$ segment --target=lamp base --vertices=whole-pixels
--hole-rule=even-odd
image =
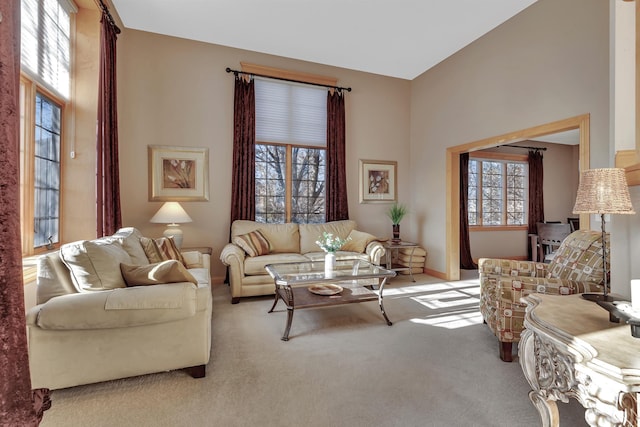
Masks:
[[[178,249],[182,248],[183,238],[183,231],[179,227],[179,225],[175,224],[169,224],[167,229],[163,233],[164,236],[168,238],[173,238],[175,244]]]
[[[595,302],[601,301],[606,302],[611,302],[616,301],[621,299],[615,297],[610,294],[607,295],[594,293],[584,293],[580,295],[584,298],[584,299]]]

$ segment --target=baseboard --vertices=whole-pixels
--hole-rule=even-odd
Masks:
[[[430,269],[428,268],[424,268],[423,271],[425,274],[444,280],[446,280],[446,274],[442,272],[435,270]]]
[[[211,283],[212,285],[217,284],[224,284],[225,278],[225,276],[212,276],[211,279]]]

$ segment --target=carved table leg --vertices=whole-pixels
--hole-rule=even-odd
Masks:
[[[550,400],[545,397],[546,393],[536,390],[532,390],[529,394],[530,399],[540,414],[542,423],[542,427],[559,427],[559,414],[557,405],[554,400]]]
[[[380,309],[383,316],[388,326],[392,326],[392,323],[387,316],[384,308],[383,301],[383,292],[384,286],[387,280],[387,278],[385,277],[379,287],[378,300]]]

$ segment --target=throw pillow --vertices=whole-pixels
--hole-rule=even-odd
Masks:
[[[175,244],[173,238],[162,237],[155,239],[155,241],[162,256],[163,260],[178,260],[186,267],[185,261],[180,251]]]
[[[270,242],[266,238],[259,230],[256,230],[242,235],[236,236],[232,239],[233,243],[239,246],[251,257],[269,254],[272,248]]]
[[[60,249],[60,258],[69,269],[73,283],[79,292],[120,288],[127,287],[119,270],[119,263],[133,263],[130,257],[119,242],[98,239],[93,241],[80,241],[62,245]]]
[[[149,263],[157,263],[163,261],[164,259],[160,250],[154,239],[145,237],[141,237],[140,242],[145,253],[148,259]]]
[[[176,260],[168,260],[157,263],[145,265],[133,265],[121,263],[120,268],[122,275],[128,287],[183,282],[190,282],[197,285],[197,281],[191,273],[185,268],[183,264]]]
[[[378,239],[376,237],[368,233],[355,230],[352,230],[348,236],[348,240],[343,247],[339,250],[343,251],[347,251],[359,253],[364,253],[367,245],[371,242]]]

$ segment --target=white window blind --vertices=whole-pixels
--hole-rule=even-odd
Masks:
[[[327,95],[327,89],[278,81],[255,78],[256,131],[256,141],[260,142],[281,143],[322,147],[326,147]]]
[[[77,8],[71,0],[21,0],[21,63],[22,69],[39,83],[65,99],[69,98],[71,55],[70,37],[71,33],[71,13],[77,13]]]

